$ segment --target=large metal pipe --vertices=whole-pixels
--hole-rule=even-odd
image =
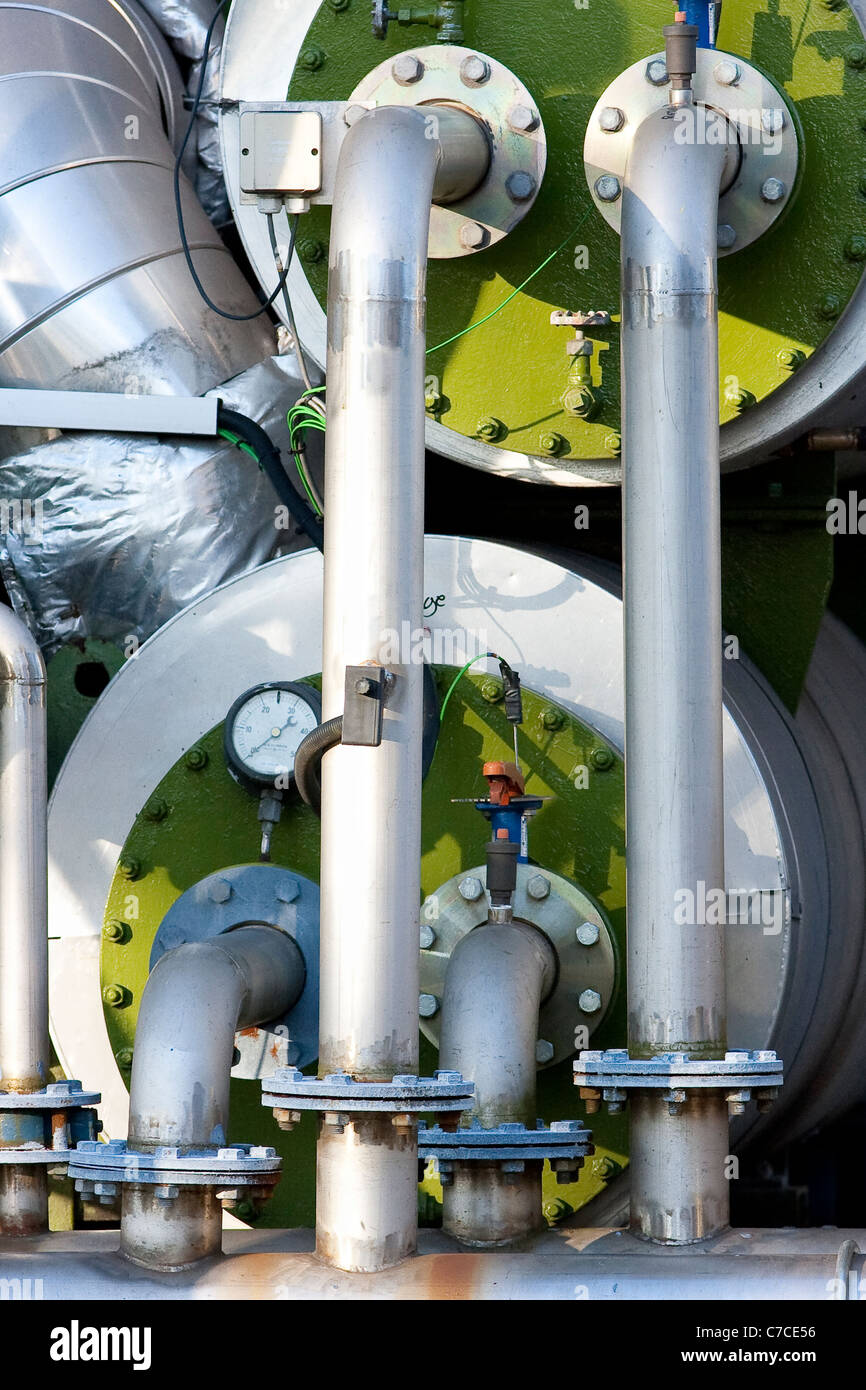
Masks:
[[[459,943],[449,959],[443,994],[439,1066],[460,1072],[475,1083],[474,1108],[468,1119],[490,1129],[513,1121],[534,1129],[536,1121],[536,1087],[539,1008],[555,983],[557,966],[554,949],[543,934],[528,924],[514,921],[484,925],[468,933]],[[503,1172],[499,1163],[455,1162],[450,1183],[443,1185],[444,1227],[464,1243],[479,1246],[508,1244],[538,1230],[542,1223],[541,1162],[527,1163],[523,1173]]]
[[[0,1282],[7,1298],[43,1298],[47,1300],[254,1300],[283,1302],[357,1300],[432,1301],[441,1300],[578,1301],[684,1300],[721,1301],[858,1300],[866,1289],[866,1232],[835,1230],[739,1231],[689,1252],[647,1245],[622,1231],[545,1232],[525,1251],[462,1252],[439,1232],[420,1232],[418,1257],[373,1275],[343,1273],[321,1263],[309,1248],[309,1232],[227,1231],[224,1257],[167,1278],[131,1264],[117,1254],[117,1232],[76,1232],[8,1244],[0,1250]]]
[[[230,1072],[236,1031],[280,1016],[294,1004],[304,987],[305,969],[302,954],[292,938],[271,926],[245,926],[202,943],[189,943],[170,951],[158,961],[146,984],[137,1025],[130,1095],[129,1148],[146,1153],[163,1146],[191,1149],[225,1146],[228,1138]],[[146,1185],[125,1184],[122,1197],[121,1249],[128,1258],[154,1268],[179,1268],[220,1251],[222,1209],[213,1189],[187,1188],[170,1202],[159,1199]]]
[[[212,388],[274,350],[268,322],[230,323],[214,314],[199,296],[183,259],[171,186],[176,144],[186,121],[178,72],[164,41],[133,0],[59,0],[48,9],[19,0],[0,0],[4,41],[0,58],[0,122],[8,134],[0,164],[0,237],[11,272],[0,282],[0,384],[191,394]],[[183,176],[182,194],[186,232],[202,282],[216,302],[237,315],[255,311],[256,300]]]
[[[468,113],[439,107],[383,107],[367,113],[350,129],[341,151],[331,226],[328,311],[328,426],[326,452],[323,718],[343,713],[346,666],[385,663],[393,675],[380,747],[337,745],[323,760],[322,814],[320,1074],[346,1069],[357,1078],[382,1079],[418,1069],[418,940],[421,834],[422,668],[408,652],[393,662],[394,637],[418,625],[423,607],[424,402],[427,245],[431,203],[481,181],[489,164],[488,140]],[[374,1116],[340,1128],[322,1125],[317,1164],[317,1237],[320,1256],[347,1270],[373,1270],[399,1261],[414,1248],[417,1217],[415,1134]]]
[[[622,317],[628,950],[629,1048],[634,1057],[673,1049],[713,1057],[725,1055],[724,920],[700,920],[699,906],[724,886],[717,270],[718,199],[726,148],[684,138],[670,106],[647,117],[635,134],[625,177],[622,216]],[[677,1117],[681,1150],[697,1152],[701,1182],[693,1183],[694,1164],[668,1165],[664,1192],[654,1184],[671,1129],[665,1100],[640,1101],[633,1113],[632,1223],[647,1235],[677,1241],[695,1240],[727,1221],[727,1118],[724,1106],[689,1102]],[[677,107],[690,106],[691,92],[675,91]]]
[[[0,606],[0,1111],[3,1092],[27,1093],[43,1089],[49,1078],[47,920],[47,823],[46,672],[39,648],[29,630],[6,606]],[[47,1180],[44,1166],[0,1165],[0,1233],[28,1234],[47,1228]],[[23,1114],[0,1123],[0,1145],[15,1147],[29,1139],[42,1143],[42,1117]]]

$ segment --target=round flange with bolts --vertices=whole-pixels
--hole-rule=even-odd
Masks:
[[[524,218],[534,204],[545,173],[547,150],[544,128],[530,92],[509,69],[495,59],[455,45],[435,45],[403,53],[397,62],[391,57],[371,71],[348,97],[348,108],[369,109],[382,105],[409,105],[423,107],[439,103],[460,108],[475,115],[487,132],[492,156],[486,177],[473,192],[453,203],[433,206],[430,224],[429,256],[435,260],[471,255],[501,241]],[[472,75],[484,71],[483,81]],[[407,85],[406,74],[415,74]],[[428,117],[435,122],[435,110]]]
[[[231,1076],[243,1079],[260,1079],[275,1064],[306,1066],[318,1056],[319,887],[312,881],[270,862],[231,866],[205,877],[184,892],[170,907],[157,930],[150,955],[150,970],[165,952],[187,943],[206,941],[241,926],[263,924],[285,932],[294,939],[304,959],[306,984],[293,1008],[280,1018],[235,1035],[236,1058]]]
[[[99,1132],[101,1126],[92,1107],[100,1102],[101,1093],[85,1091],[78,1079],[50,1083],[39,1091],[26,1093],[0,1092],[0,1139],[4,1138],[7,1122],[22,1136],[20,1143],[4,1141],[0,1147],[0,1165],[32,1165],[59,1166],[68,1163],[78,1141],[85,1140]]]
[[[168,1200],[178,1196],[181,1187],[216,1187],[224,1201],[231,1201],[238,1189],[254,1189],[262,1196],[277,1183],[280,1175],[281,1160],[272,1147],[240,1144],[183,1151],[173,1146],[161,1146],[150,1152],[131,1151],[124,1140],[115,1140],[108,1143],[86,1142],[79,1145],[70,1159],[69,1174],[81,1194],[111,1201],[124,1184],[153,1187],[156,1196]]]
[[[420,1112],[461,1112],[472,1108],[474,1083],[465,1080],[458,1071],[438,1071],[430,1078],[399,1074],[388,1081],[369,1082],[357,1081],[346,1072],[332,1073],[323,1078],[304,1075],[298,1068],[285,1068],[264,1079],[262,1085],[262,1104],[271,1107],[281,1129],[290,1130],[300,1120],[303,1110],[323,1113],[326,1122],[343,1129],[355,1115],[391,1114],[395,1125],[414,1125]]]
[[[788,204],[797,182],[799,142],[795,117],[784,95],[764,74],[743,59],[699,47],[693,86],[695,105],[678,108],[675,121],[694,122],[694,131],[684,131],[684,143],[720,143],[712,127],[713,113],[726,121],[731,157],[726,161],[719,203],[719,257],[742,250],[768,230]],[[623,185],[630,150],[636,131],[646,117],[669,104],[664,54],[637,62],[621,73],[600,97],[588,121],[584,149],[585,174],[594,203],[610,226],[620,231],[622,199],[610,193],[615,184]],[[624,119],[614,128],[611,124],[610,111],[618,111]]]
[[[27,1110],[47,1113],[66,1112],[98,1104],[102,1095],[96,1091],[85,1091],[79,1080],[67,1080],[48,1084],[43,1090],[25,1093],[9,1092],[0,1091],[0,1112]]]
[[[552,943],[559,964],[554,989],[539,1011],[539,1038],[552,1043],[552,1052],[537,1058],[542,1065],[553,1065],[574,1054],[576,1029],[584,1027],[587,1041],[604,1020],[613,1000],[616,984],[616,962],[612,932],[598,904],[565,877],[535,865],[518,863],[513,917],[536,928]],[[453,950],[466,934],[487,921],[486,865],[468,868],[445,883],[423,902],[420,919],[436,933],[431,947],[421,951],[420,966],[421,991],[440,1000],[444,997],[446,968]],[[438,1046],[441,1010],[421,1019],[423,1034]]]
[[[526,1163],[549,1159],[558,1183],[565,1184],[575,1181],[586,1157],[595,1154],[591,1132],[576,1121],[554,1121],[548,1129],[540,1120],[533,1131],[520,1123],[504,1123],[494,1128],[486,1129],[476,1124],[449,1132],[438,1125],[430,1128],[421,1123],[418,1133],[418,1152],[420,1160],[435,1159],[443,1185],[450,1181],[454,1162],[497,1162],[505,1172],[523,1172]]]
[[[610,1114],[623,1111],[631,1091],[664,1093],[671,1113],[676,1115],[694,1091],[712,1090],[724,1093],[731,1116],[742,1114],[747,1103],[754,1097],[761,1112],[770,1107],[783,1083],[783,1064],[774,1051],[727,1051],[724,1059],[693,1058],[686,1052],[659,1053],[650,1058],[631,1058],[626,1048],[603,1051],[583,1051],[574,1063],[574,1084],[579,1086],[588,1114],[597,1112],[603,1100]]]

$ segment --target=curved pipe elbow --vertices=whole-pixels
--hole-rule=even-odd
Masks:
[[[444,987],[440,1044],[440,1067],[457,1070],[475,1083],[474,1118],[486,1128],[516,1122],[535,1127],[537,1052],[539,1008],[555,985],[557,969],[556,953],[547,938],[533,926],[517,921],[506,924],[484,925],[472,930],[459,942],[450,959]]]
[[[298,998],[304,986],[305,970],[302,954],[292,938],[271,926],[242,927],[202,943],[182,945],[159,959],[147,983],[137,1026],[130,1097],[129,1148],[169,1145],[188,1148],[225,1145],[228,1128],[230,1072],[236,1031],[283,1015]]]

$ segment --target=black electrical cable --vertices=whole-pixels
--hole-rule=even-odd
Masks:
[[[180,183],[181,166],[184,154],[196,121],[203,91],[213,32],[224,8],[224,3],[220,3],[206,33],[200,73],[189,122],[176,158],[173,174],[174,197],[179,234],[185,259],[193,281],[200,295],[211,310],[226,319],[239,322],[250,321],[265,313],[285,289],[291,261],[291,252],[287,258],[286,265],[272,294],[258,310],[248,314],[235,314],[221,308],[211,300],[200,279],[194,265],[184,225]]]
[[[220,403],[217,413],[217,426],[233,433],[248,444],[260,465],[268,477],[278,497],[318,549],[323,551],[324,539],[323,525],[306,502],[293,487],[283,467],[279,451],[264,429],[257,423],[241,413],[225,407]]]
[[[267,219],[270,244],[279,278],[277,289],[281,289],[288,326],[292,336],[301,375],[308,393],[314,390],[302,349],[296,326],[293,310],[283,274],[280,267],[280,256],[274,223],[273,215],[269,213]],[[297,213],[293,220],[290,243],[288,251],[285,270],[286,275],[291,262],[299,220]]]

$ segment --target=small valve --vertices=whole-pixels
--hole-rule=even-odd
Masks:
[[[589,421],[597,414],[600,402],[592,385],[591,368],[590,362],[594,351],[592,340],[586,338],[583,330],[588,327],[607,328],[612,323],[609,311],[576,311],[556,310],[551,313],[550,321],[552,326],[575,328],[575,334],[566,344],[566,352],[571,360],[567,387],[561,398],[562,407],[568,414]]]

